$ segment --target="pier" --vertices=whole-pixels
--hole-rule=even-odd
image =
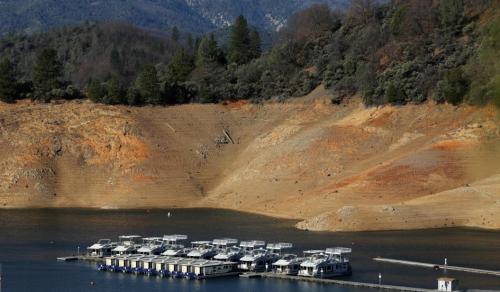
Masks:
[[[394,259],[377,257],[372,259],[378,262],[380,262],[395,264],[412,266],[428,268],[437,269],[435,268],[450,270],[470,273],[481,274],[496,276],[500,276],[500,271],[487,270],[474,268],[454,266],[439,264],[428,263],[412,261]]]
[[[104,258],[89,256],[85,255],[81,255],[79,256],[70,256],[56,257],[57,261],[63,262],[78,261],[85,261],[95,263],[102,263],[104,262]]]
[[[331,284],[345,286],[364,288],[372,288],[382,290],[404,291],[417,292],[426,292],[437,291],[434,289],[429,289],[412,287],[391,285],[380,284],[361,282],[342,280],[330,279],[326,279],[311,277],[303,277],[290,275],[286,275],[269,272],[264,273],[244,273],[240,275],[240,277],[249,278],[267,278],[288,280],[303,281],[319,283],[326,284]]]

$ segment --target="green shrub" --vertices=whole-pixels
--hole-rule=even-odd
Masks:
[[[456,68],[445,71],[443,75],[443,79],[438,82],[436,87],[435,96],[435,100],[440,103],[445,102],[445,101],[454,105],[457,105],[461,103],[466,92],[468,88],[468,81],[464,77],[462,68]]]
[[[403,104],[406,102],[406,98],[401,89],[396,86],[393,82],[388,82],[390,83],[386,86],[385,93],[385,98],[387,102],[394,104]]]

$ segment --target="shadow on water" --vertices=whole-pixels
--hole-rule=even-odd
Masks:
[[[500,289],[500,277],[441,271],[411,267],[399,266],[374,262],[371,258],[378,256],[436,263],[442,263],[446,256],[449,264],[495,270],[500,269],[500,232],[458,228],[408,231],[354,232],[310,232],[298,230],[293,227],[295,221],[278,219],[224,210],[204,209],[191,209],[173,210],[170,219],[167,210],[91,210],[69,209],[41,209],[37,210],[0,210],[0,261],[3,265],[4,280],[2,292],[16,291],[136,291],[140,290],[161,291],[167,287],[175,291],[374,291],[310,283],[268,279],[242,279],[234,278],[194,281],[150,278],[127,275],[97,272],[92,265],[84,263],[59,263],[54,260],[58,256],[76,254],[78,245],[83,250],[98,238],[116,239],[118,235],[135,233],[145,236],[179,233],[188,235],[190,240],[211,239],[219,237],[233,237],[241,240],[258,239],[270,242],[292,242],[296,251],[346,245],[354,250],[351,258],[353,273],[350,280],[378,283],[378,274],[382,273],[383,283],[430,288],[435,288],[436,278],[444,274],[460,279],[462,288]],[[95,286],[88,285],[92,281],[96,282]]]

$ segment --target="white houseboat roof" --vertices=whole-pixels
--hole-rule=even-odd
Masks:
[[[341,255],[353,252],[351,248],[339,247],[335,247],[333,248],[327,248],[325,251],[326,254],[335,255]]]
[[[191,244],[194,245],[208,245],[212,244],[212,241],[192,241]]]
[[[269,253],[267,250],[263,249],[257,249],[250,253],[246,254],[239,260],[242,261],[253,261],[259,258],[269,255]]]
[[[238,240],[237,239],[229,238],[223,238],[221,239],[215,239],[211,242],[215,245],[226,245],[237,244]]]
[[[268,249],[275,250],[288,249],[293,247],[293,244],[291,243],[269,243],[266,248]]]
[[[322,263],[327,262],[331,260],[328,256],[324,255],[316,255],[316,256],[309,258],[302,262],[301,265],[303,267],[314,267],[321,264]]]
[[[186,235],[174,234],[172,235],[165,235],[163,236],[163,240],[168,241],[174,241],[187,240],[188,236]]]
[[[89,249],[95,249],[93,250],[101,249],[107,247],[108,247],[112,244],[110,239],[101,239],[96,243],[86,248]]]
[[[161,247],[160,245],[147,245],[145,246],[141,246],[137,251],[137,252],[142,253],[148,253],[153,251]]]
[[[311,255],[324,253],[326,251],[322,250],[307,250],[303,251],[304,254],[309,256]]]
[[[119,252],[124,252],[135,249],[135,246],[131,245],[119,245],[112,250],[112,251]]]
[[[163,252],[162,255],[167,256],[174,256],[180,253],[184,252],[182,248],[178,248],[180,249],[169,249]]]
[[[240,247],[248,247],[252,248],[257,247],[261,247],[265,246],[265,242],[263,241],[257,240],[254,240],[250,241],[241,241],[240,243]]]
[[[204,261],[197,261],[192,263],[192,266],[199,267],[220,266],[223,265],[237,265],[237,263],[233,262],[214,261],[206,260]]]
[[[123,235],[118,237],[121,239],[138,239],[142,238],[142,236],[138,235]]]
[[[287,266],[293,264],[299,264],[305,261],[307,259],[297,257],[296,255],[285,255],[285,256],[274,263],[273,262],[273,266]]]
[[[162,237],[146,237],[141,239],[144,241],[151,241],[149,242],[154,241],[159,241],[163,239]]]

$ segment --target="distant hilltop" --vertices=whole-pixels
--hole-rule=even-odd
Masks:
[[[248,18],[250,23],[262,30],[276,31],[283,27],[288,17],[300,10],[319,3],[328,4],[333,8],[346,9],[349,5],[351,0],[277,0],[267,1],[245,0],[166,0],[160,1],[148,0],[144,1],[128,0],[107,0],[103,1],[85,0],[1,0],[0,5],[0,35],[9,32],[26,32],[30,33],[44,30],[51,28],[79,24],[86,21],[124,21],[145,28],[164,30],[177,25],[184,31],[198,34],[229,26],[241,14]]]

